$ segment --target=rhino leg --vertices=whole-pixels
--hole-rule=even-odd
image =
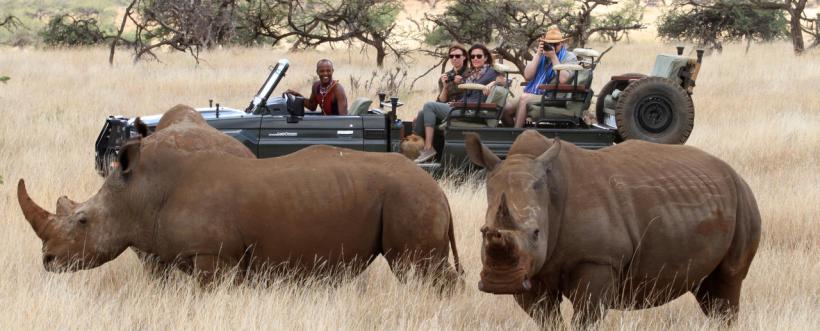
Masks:
[[[203,287],[209,287],[214,285],[215,281],[224,280],[224,276],[229,276],[231,271],[236,271],[237,261],[228,257],[216,255],[206,255],[202,254],[191,257],[191,264],[193,268],[193,272]],[[234,281],[239,282],[242,278],[238,274]]]
[[[576,266],[570,274],[569,285],[569,298],[572,302],[575,313],[573,317],[573,322],[578,324],[585,328],[601,320],[604,316],[613,291],[613,285],[615,285],[614,269],[610,264],[582,263]]]
[[[381,252],[400,281],[404,281],[409,271],[413,271],[417,274],[429,280],[445,294],[450,294],[463,288],[463,281],[456,270],[448,262],[450,247],[449,235],[451,230],[451,219],[449,207],[445,197],[436,184],[431,184],[426,192],[415,186],[405,185],[412,188],[404,188],[390,193],[385,200],[393,202],[385,205],[382,212]]]
[[[702,283],[694,293],[704,313],[710,317],[721,317],[728,318],[729,322],[733,321],[736,317],[739,310],[739,299],[741,290],[742,278],[734,277],[728,277],[721,274],[720,268],[704,279]]]
[[[542,329],[554,329],[549,326],[561,325],[560,305],[562,300],[562,296],[559,291],[545,288],[542,282],[536,279],[532,279],[532,290],[523,293],[514,295],[516,301],[536,322],[542,326]]]
[[[157,255],[145,252],[131,246],[131,248],[134,252],[143,265],[144,270],[146,270],[150,276],[157,279],[164,280],[168,277],[168,271],[171,266],[170,264],[161,261]]]

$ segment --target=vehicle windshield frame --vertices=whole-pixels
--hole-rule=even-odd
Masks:
[[[258,108],[263,107],[274,90],[278,85],[280,81],[284,78],[289,67],[289,61],[286,59],[280,59],[275,66],[271,69],[270,74],[251,101],[251,102],[245,112],[250,114],[255,113]]]

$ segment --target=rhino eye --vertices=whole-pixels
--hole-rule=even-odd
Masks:
[[[535,229],[533,232],[533,240],[537,240],[538,238],[538,234],[539,236],[540,231],[539,229]]]
[[[87,223],[87,218],[83,217],[78,220],[78,223],[84,225]]]

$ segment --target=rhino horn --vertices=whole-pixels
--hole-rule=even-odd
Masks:
[[[57,200],[56,210],[56,214],[62,216],[67,216],[71,214],[76,208],[78,204],[77,202],[73,201],[66,196],[62,196]]]
[[[47,211],[35,203],[29,196],[26,189],[24,180],[20,179],[18,183],[18,189],[17,193],[18,197],[18,201],[25,217],[28,220],[38,237],[45,240],[45,231],[48,221],[52,214]]]

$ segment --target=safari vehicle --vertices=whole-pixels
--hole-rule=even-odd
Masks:
[[[557,67],[555,69],[579,71],[572,84],[545,86],[542,101],[533,105],[534,120],[533,128],[548,137],[559,137],[582,147],[595,149],[609,146],[622,140],[635,138],[651,140],[669,136],[669,130],[677,130],[691,118],[684,116],[691,108],[691,92],[700,62],[680,56],[658,56],[668,72],[664,77],[646,76],[634,74],[614,77],[604,88],[597,104],[603,106],[599,122],[588,125],[582,121],[583,112],[589,108],[594,93],[590,88],[597,52],[590,50],[576,50],[577,55],[586,58],[581,66]],[[271,70],[265,82],[245,109],[240,109],[211,104],[197,110],[211,126],[239,140],[259,158],[281,156],[311,145],[322,144],[374,152],[398,152],[401,139],[411,132],[412,123],[396,120],[396,109],[403,104],[395,97],[386,99],[384,94],[379,95],[378,108],[371,108],[372,101],[361,96],[352,102],[347,116],[323,116],[321,112],[305,111],[303,97],[285,93],[280,96],[272,96],[273,92],[284,77],[290,65],[287,59],[281,59]],[[477,132],[484,143],[503,157],[522,129],[497,127],[502,107],[494,103],[479,104],[457,105],[436,135],[436,149],[440,152],[436,160],[420,166],[429,169],[461,168],[467,164],[463,133]],[[110,162],[126,142],[139,136],[133,119],[120,116],[108,116],[95,143],[95,168],[102,177],[108,174]],[[142,116],[141,121],[153,132],[162,115]],[[679,89],[686,91],[683,101]]]
[[[596,119],[590,122],[584,121],[584,114],[591,110],[595,95],[591,87],[594,71],[601,54],[593,49],[573,49],[581,64],[563,64],[552,67],[557,71],[570,70],[576,72],[569,84],[554,83],[538,85],[542,92],[541,100],[528,104],[527,114],[531,121],[524,129],[497,127],[504,102],[475,104],[456,104],[443,126],[437,150],[442,151],[439,163],[462,162],[464,153],[464,132],[474,132],[480,135],[481,141],[500,157],[505,156],[515,138],[525,129],[534,129],[543,135],[552,138],[557,137],[588,149],[598,149],[629,139],[640,139],[658,143],[677,144],[685,143],[694,126],[694,107],[691,97],[703,56],[703,50],[696,51],[697,59],[683,56],[684,47],[677,47],[677,55],[658,55],[652,72],[648,75],[633,73],[613,76],[600,92],[594,105]],[[497,66],[496,71],[508,74],[513,70]],[[464,84],[459,88],[476,89],[483,87]]]
[[[196,109],[211,126],[240,141],[260,158],[284,155],[311,145],[324,144],[365,151],[382,152],[397,151],[402,127],[401,122],[395,121],[395,110],[403,104],[395,97],[386,102],[382,94],[382,109],[368,109],[373,102],[363,97],[353,101],[347,116],[323,116],[320,111],[305,111],[304,98],[286,93],[279,96],[270,96],[284,77],[290,65],[289,60],[281,59],[271,70],[265,82],[245,109],[229,108],[210,102],[209,106]],[[121,116],[108,116],[95,144],[95,164],[97,172],[102,176],[107,176],[110,161],[127,141],[139,136],[134,124],[135,120]],[[162,115],[139,117],[151,132],[155,129]],[[390,114],[383,110],[385,105],[393,108]]]

